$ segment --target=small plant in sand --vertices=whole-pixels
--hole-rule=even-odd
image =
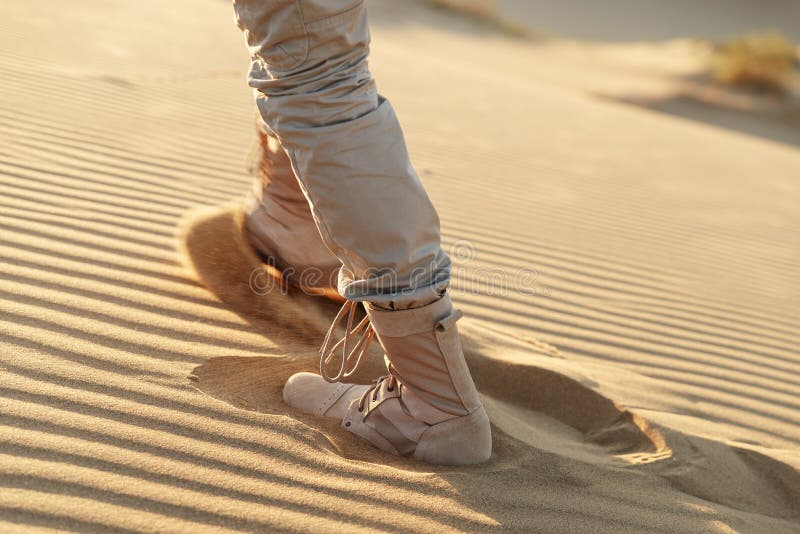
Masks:
[[[790,41],[778,33],[754,33],[730,40],[719,45],[715,52],[713,62],[713,73],[716,80],[723,83],[762,90],[786,91],[797,62],[797,50]]]

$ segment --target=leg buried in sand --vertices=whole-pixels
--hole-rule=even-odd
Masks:
[[[307,411],[341,419],[344,427],[383,450],[435,463],[459,464],[483,462],[491,455],[491,438],[488,420],[463,357],[456,324],[461,312],[453,309],[447,292],[451,262],[441,247],[438,216],[411,165],[399,123],[388,101],[379,95],[368,68],[369,37],[364,0],[234,0],[237,23],[244,32],[252,61],[249,79],[264,126],[285,152],[284,169],[289,163],[310,211],[297,210],[298,189],[264,188],[256,206],[249,210],[247,228],[260,252],[285,263],[328,269],[332,258],[320,250],[319,238],[309,231],[311,217],[322,241],[339,261],[338,292],[347,300],[324,342],[319,375],[304,372],[290,378],[283,392],[287,404]],[[377,337],[386,354],[388,374],[370,386],[346,384],[373,337]],[[359,322],[354,320],[356,307],[363,303],[368,316]],[[345,336],[338,341],[332,336],[339,324],[347,326]]]

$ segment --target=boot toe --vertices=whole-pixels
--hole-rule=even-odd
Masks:
[[[338,418],[343,417],[346,406],[359,394],[359,388],[363,389],[367,386],[356,386],[352,384],[338,383],[330,383],[324,380],[320,375],[307,372],[301,372],[291,376],[285,385],[283,391],[283,397],[284,403],[293,408],[315,415],[325,415]]]

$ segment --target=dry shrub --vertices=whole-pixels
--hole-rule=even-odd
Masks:
[[[714,58],[714,78],[723,83],[762,90],[785,91],[788,87],[797,59],[797,50],[790,41],[778,33],[755,33],[730,40],[718,46]]]

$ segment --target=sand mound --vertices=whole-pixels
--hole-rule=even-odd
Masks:
[[[282,330],[288,335],[304,335],[308,332],[317,332],[325,328],[326,318],[320,315],[321,310],[335,309],[335,305],[320,297],[311,296],[284,283],[275,269],[263,263],[246,240],[243,230],[243,213],[234,203],[217,208],[196,209],[187,214],[179,226],[178,235],[181,255],[187,268],[191,272],[222,301],[230,305],[236,312],[245,316],[267,318],[274,327]]]

